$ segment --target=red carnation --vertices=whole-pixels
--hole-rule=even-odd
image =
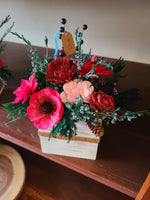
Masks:
[[[29,101],[29,105],[27,109],[27,113],[31,121],[34,122],[34,126],[41,129],[46,129],[50,127],[52,127],[60,121],[62,117],[64,110],[63,106],[59,93],[55,90],[51,88],[45,88],[37,92],[33,93]]]
[[[104,93],[104,92],[100,90],[97,92],[93,92],[92,95],[90,102],[90,106],[93,108],[99,110],[97,111],[101,111],[105,110],[108,111],[113,112],[115,107],[114,102],[114,101],[113,97],[109,95]]]
[[[109,70],[106,69],[106,66],[101,66],[103,65],[99,64],[97,66],[96,64],[96,69],[95,69],[93,74],[95,74],[99,77],[107,76],[113,73],[113,71]],[[91,59],[87,60],[85,63],[85,65],[81,66],[81,70],[77,71],[80,73],[78,74],[84,75],[88,74],[92,68],[93,66],[93,61],[92,63]],[[91,78],[93,78],[92,76]]]
[[[73,64],[73,59],[72,61],[69,57],[66,57],[62,58],[58,58],[49,63],[46,69],[47,73],[46,76],[46,80],[50,82],[56,82],[58,84],[64,84],[75,78],[75,75],[77,70],[77,66],[74,62]]]

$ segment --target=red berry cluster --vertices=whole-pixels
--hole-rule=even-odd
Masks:
[[[59,30],[60,31],[59,38],[60,40],[62,37],[63,32],[64,34],[65,28],[64,26],[63,26],[61,26]],[[62,47],[60,53],[59,51],[59,56],[64,57],[65,55],[64,47]],[[61,24],[63,25],[67,24],[66,23],[66,19],[64,18],[61,19]],[[84,30],[87,30],[88,26],[85,24],[83,24],[82,28],[84,32]],[[78,37],[81,37],[81,34],[83,35],[83,32],[82,33],[80,31],[78,34]],[[84,42],[81,38],[81,40],[80,44],[81,46]],[[76,45],[76,51],[78,51],[78,47]]]
[[[59,39],[63,38],[62,37],[62,32],[63,34],[65,30],[64,26],[61,26],[59,30],[60,30]],[[60,52],[59,55],[59,56],[64,57],[65,55],[64,47],[62,47]],[[61,24],[65,25],[66,23],[66,19],[64,18],[61,19]]]
[[[65,29],[62,25],[60,28],[59,40],[60,38],[61,40],[62,34],[63,32],[64,34]],[[61,19],[61,24],[65,25],[66,23],[66,19],[64,18]]]
[[[88,27],[85,23],[82,27],[83,30],[87,30]],[[81,46],[84,42],[85,41],[81,40],[80,44]],[[81,32],[79,32],[78,35],[79,38],[81,36]],[[76,51],[78,51],[78,47],[76,45]],[[83,35],[83,32],[82,33]]]
[[[65,55],[64,47],[62,47],[60,53],[59,51],[59,56],[64,57]]]

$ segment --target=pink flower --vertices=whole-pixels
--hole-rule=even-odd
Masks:
[[[91,62],[96,62],[98,59],[99,58],[95,55],[93,55],[91,59]]]
[[[65,90],[60,94],[62,101],[63,102],[67,102],[67,101],[71,103],[76,102],[77,102],[79,95],[81,95],[85,103],[89,103],[91,98],[92,93],[94,90],[94,88],[89,81],[81,81],[77,79],[76,79],[72,81],[71,81],[68,83],[64,84],[63,89]]]
[[[3,64],[4,66],[4,63],[0,58],[0,67],[1,69]]]
[[[34,126],[41,129],[46,129],[53,126],[59,122],[61,120],[64,110],[63,106],[59,93],[55,90],[51,88],[45,88],[37,92],[33,93],[29,101],[29,105],[27,109],[27,113],[31,121],[34,122]]]
[[[26,80],[22,79],[21,82],[21,86],[16,89],[13,93],[17,96],[13,102],[13,104],[15,104],[21,101],[22,100],[23,100],[22,103],[23,104],[26,102],[30,94],[32,94],[34,92],[38,85],[38,82],[36,82],[35,75],[36,74],[32,74],[29,78],[29,80]]]

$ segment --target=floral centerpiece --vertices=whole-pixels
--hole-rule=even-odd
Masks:
[[[12,76],[10,70],[7,69],[7,67],[4,62],[0,59],[0,94],[1,94],[4,88],[7,83],[8,78],[10,78]],[[5,44],[4,45],[3,41],[6,36],[11,30],[14,25],[14,23],[12,23],[12,24],[3,34],[0,39],[0,53],[4,50]],[[9,14],[7,17],[0,22],[0,30],[8,21],[9,23],[10,18]]]
[[[88,28],[85,23],[80,33],[79,28],[75,31],[76,53],[70,57],[71,56],[66,55],[66,50],[63,46],[59,54],[60,58],[57,58],[58,49],[57,47],[53,57],[49,57],[48,50],[48,38],[45,36],[46,54],[42,59],[39,55],[37,50],[32,47],[31,42],[27,40],[24,36],[16,33],[12,33],[25,42],[27,46],[32,67],[27,71],[28,79],[21,79],[21,85],[13,92],[16,96],[14,101],[3,105],[3,108],[9,112],[8,117],[14,121],[26,114],[33,123],[36,128],[45,130],[51,127],[50,137],[56,137],[59,132],[59,135],[67,137],[69,140],[76,135],[77,129],[76,122],[83,121],[89,125],[89,127],[97,127],[94,131],[96,135],[100,135],[99,128],[103,123],[107,124],[125,120],[125,119],[129,121],[145,114],[149,114],[149,111],[138,111],[126,110],[133,102],[137,97],[137,90],[133,89],[132,90],[120,93],[117,89],[117,81],[122,77],[120,73],[124,66],[124,61],[121,57],[114,63],[108,63],[106,59],[93,55],[92,57],[90,50],[89,54],[83,54],[82,48],[84,31]],[[63,39],[63,35],[65,35],[65,30],[66,18],[61,20],[62,25],[55,36],[55,40],[57,35],[59,39]],[[130,93],[130,99],[128,98]]]

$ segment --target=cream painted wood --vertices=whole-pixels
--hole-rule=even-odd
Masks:
[[[91,159],[95,160],[96,158],[98,146],[100,139],[99,137],[95,136],[86,124],[82,122],[78,122],[77,124],[76,122],[77,130],[77,136],[74,137],[69,143],[68,140],[65,138],[50,138],[50,140],[47,138],[49,138],[47,134],[48,132],[50,135],[51,128],[45,130],[38,129],[41,144],[41,148],[43,153],[47,153],[59,155],[74,157],[89,159]]]

